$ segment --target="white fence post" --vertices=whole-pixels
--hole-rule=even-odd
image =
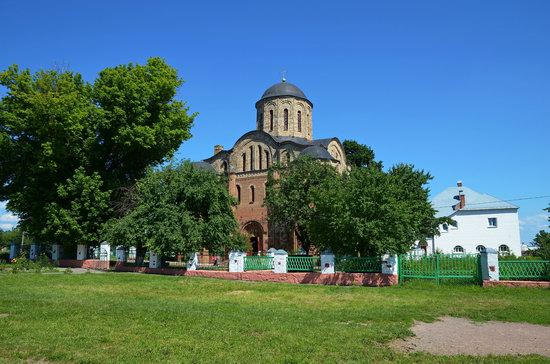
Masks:
[[[268,248],[266,255],[272,257],[274,257],[275,253],[278,250],[274,248],[270,248],[269,250]]]
[[[497,251],[493,249],[488,248],[481,252],[481,263],[482,279],[490,281],[499,281],[499,266],[498,255]]]
[[[84,244],[78,244],[77,247],[77,260],[83,260],[87,259],[87,246]]]
[[[329,250],[328,250],[321,253],[321,273],[324,274],[331,274],[335,273],[335,255]]]
[[[161,266],[161,257],[158,253],[150,251],[149,254],[149,268],[160,268]]]
[[[18,252],[19,244],[12,242],[10,245],[10,251],[9,258],[10,260],[16,258],[18,254]]]
[[[285,250],[279,249],[274,254],[273,265],[274,263],[273,273],[287,273],[287,266],[288,254]]]
[[[231,251],[229,254],[229,272],[244,272],[244,261],[246,254],[245,252],[235,251]]]
[[[127,260],[126,250],[124,246],[117,246],[116,249],[116,258],[117,262],[121,262],[125,263]]]
[[[100,244],[100,260],[103,260],[110,261],[110,252],[111,254],[110,244],[106,241]],[[103,256],[105,255],[103,252],[104,250],[106,254],[106,257]]]
[[[52,260],[55,261],[60,260],[61,258],[61,245],[57,243],[53,244],[52,243],[51,252]]]
[[[192,270],[196,270],[198,269],[200,264],[199,261],[199,253],[195,252],[190,254],[188,259],[187,266],[187,270],[192,271]]]
[[[382,271],[381,269],[382,274],[395,275],[399,274],[398,273],[398,256],[396,255],[384,254],[382,260]]]

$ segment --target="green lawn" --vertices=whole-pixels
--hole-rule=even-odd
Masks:
[[[203,362],[286,363],[317,362],[451,362],[541,362],[548,359],[539,356],[519,357],[438,357],[425,354],[402,354],[391,351],[385,344],[395,338],[408,336],[413,320],[431,321],[442,315],[466,317],[476,320],[502,320],[550,325],[550,290],[539,289],[485,288],[474,286],[435,286],[425,283],[410,283],[401,287],[373,288],[278,284],[117,273],[95,274],[68,274],[0,273],[0,362],[31,362],[35,361],[97,363]]]

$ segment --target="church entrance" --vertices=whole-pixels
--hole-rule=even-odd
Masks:
[[[242,231],[249,235],[250,243],[249,249],[247,253],[249,255],[260,255],[265,254],[263,243],[263,229],[260,223],[256,221],[249,221],[243,226]]]

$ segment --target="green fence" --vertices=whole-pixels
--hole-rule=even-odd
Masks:
[[[399,257],[398,268],[399,280],[402,281],[407,278],[428,279],[434,279],[438,283],[443,279],[472,279],[481,283],[480,254],[445,254],[423,255],[404,254]]]
[[[244,271],[257,270],[273,270],[273,257],[269,256],[244,256]]]
[[[320,270],[320,257],[316,256],[288,256],[287,261],[287,271],[311,271],[309,272]]]
[[[369,273],[381,273],[381,260],[376,257],[354,257],[336,256],[335,259],[335,271],[346,272]]]
[[[501,280],[550,280],[550,261],[546,260],[499,260],[499,275]]]

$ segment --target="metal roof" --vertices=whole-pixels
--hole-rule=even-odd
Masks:
[[[459,211],[473,211],[495,209],[518,209],[519,207],[490,195],[478,192],[468,187],[449,187],[432,198],[431,202],[433,207],[437,210],[436,217],[449,216],[459,210],[452,208],[459,203],[459,191],[461,190],[465,197],[465,206]]]
[[[309,156],[315,159],[331,160],[335,160],[334,159],[326,149],[321,146],[315,145],[314,146],[310,146],[304,149],[300,154],[301,155]]]
[[[312,105],[312,104],[308,99],[301,89],[294,84],[284,81],[273,85],[265,91],[260,99],[261,100],[274,97],[289,96],[296,97],[302,99],[306,101]]]

